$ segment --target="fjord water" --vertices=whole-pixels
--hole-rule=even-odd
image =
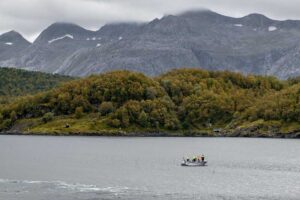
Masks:
[[[205,200],[258,199],[300,199],[300,140],[274,139],[224,138],[121,138],[99,137],[62,137],[28,136],[0,136],[0,199],[11,200],[36,200],[53,199],[57,200],[118,199],[201,199]],[[180,164],[182,156],[203,152],[208,158],[208,167],[181,167]]]

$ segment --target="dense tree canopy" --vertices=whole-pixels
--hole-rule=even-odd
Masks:
[[[65,76],[48,74],[39,72],[32,72],[18,69],[10,68],[0,68],[0,96],[16,96],[23,95],[32,94],[43,91],[53,88],[63,82],[75,79],[70,77]]]
[[[86,114],[96,113],[109,126],[115,128],[126,128],[131,126],[156,130],[160,129],[169,130],[202,129],[230,124],[234,122],[235,124],[262,119],[267,120],[283,120],[289,122],[298,122],[300,118],[300,86],[296,80],[281,81],[273,77],[267,77],[250,75],[246,76],[231,72],[218,72],[194,69],[181,69],[171,71],[158,77],[151,78],[140,73],[125,71],[116,71],[107,73],[69,82],[52,90],[19,99],[12,103],[6,104],[0,108],[0,129],[7,129],[20,119],[35,118],[41,118],[45,124],[57,116],[73,115],[77,120]]]

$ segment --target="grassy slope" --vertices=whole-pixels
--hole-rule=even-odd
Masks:
[[[17,132],[21,132],[25,134],[50,135],[89,135],[122,136],[153,136],[157,135],[180,136],[224,136],[231,137],[236,136],[243,137],[298,137],[297,134],[293,136],[291,134],[300,130],[300,123],[289,123],[278,121],[269,121],[259,120],[251,122],[245,122],[239,126],[234,128],[230,128],[226,125],[222,124],[209,128],[199,130],[199,129],[182,130],[172,131],[164,129],[154,129],[144,128],[135,125],[125,128],[112,128],[105,123],[106,117],[100,117],[96,114],[88,114],[79,119],[75,118],[75,116],[58,116],[48,123],[43,123],[41,118],[26,119],[20,120],[16,124],[11,130]],[[223,132],[219,133],[213,132],[215,128],[222,128]],[[241,131],[237,133],[237,130],[243,130]],[[68,123],[69,127],[65,128]]]
[[[75,116],[57,116],[51,121],[47,123],[43,123],[41,118],[27,119],[20,120],[12,129],[18,132],[22,132],[26,134],[59,135],[101,135],[112,136],[116,135],[125,136],[130,136],[133,134],[148,134],[160,132],[166,132],[170,135],[178,136],[181,134],[178,132],[173,132],[161,129],[160,130],[143,128],[138,126],[132,126],[125,128],[113,128],[109,126],[105,123],[106,117],[100,117],[96,114],[90,114],[86,115],[79,119],[75,118]],[[65,128],[68,123],[69,127]]]

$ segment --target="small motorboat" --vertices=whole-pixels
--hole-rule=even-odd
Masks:
[[[184,160],[181,164],[181,166],[188,166],[192,167],[201,166],[206,166],[207,162],[208,161],[204,161],[192,162],[184,162]]]
[[[187,166],[194,167],[201,166],[205,166],[207,165],[207,161],[204,160],[204,156],[202,155],[203,156],[199,156],[192,158],[194,159],[184,158],[183,159],[183,160],[181,164],[181,166]]]

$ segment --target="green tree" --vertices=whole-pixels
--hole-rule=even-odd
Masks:
[[[84,114],[83,107],[77,107],[75,110],[75,117],[78,119],[82,118]]]
[[[177,130],[179,129],[179,125],[180,123],[178,119],[175,115],[172,115],[168,116],[165,120],[164,128],[165,127],[167,129],[173,130]]]
[[[10,114],[10,118],[12,122],[13,120],[13,122],[17,120],[18,119],[17,116],[16,112],[13,110]]]
[[[2,114],[0,112],[0,124],[3,122],[4,118]]]
[[[131,100],[129,101],[125,104],[125,107],[127,111],[129,117],[130,123],[134,123],[137,122],[139,115],[141,111],[141,106],[140,102]]]
[[[140,113],[138,119],[138,123],[143,127],[148,127],[149,125],[148,118],[147,114],[143,111],[141,112]]]
[[[45,113],[42,118],[42,121],[45,123],[47,123],[53,120],[54,116],[55,115],[51,112],[47,112],[49,113]]]
[[[99,107],[100,114],[103,116],[105,116],[110,113],[114,111],[114,107],[112,102],[102,102],[100,106]]]
[[[118,119],[120,121],[120,125],[123,127],[127,127],[131,124],[130,123],[128,112],[126,108],[127,107],[122,107],[117,110],[116,111],[112,117],[112,121],[114,119]]]
[[[121,126],[121,123],[119,119],[110,119],[108,123],[109,125],[113,127],[118,128]]]

